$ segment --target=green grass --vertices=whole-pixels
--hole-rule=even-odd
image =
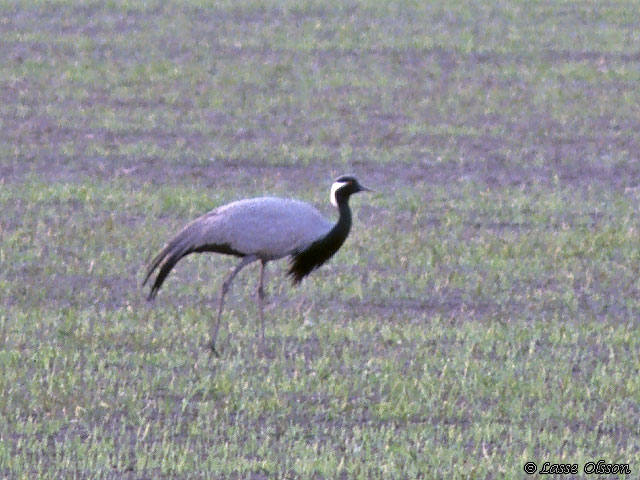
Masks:
[[[1,2],[0,36],[5,58],[0,74],[0,472],[2,478],[523,478],[525,461],[584,464],[602,459],[640,469],[640,306],[638,200],[640,142],[637,2],[346,2],[57,2]],[[334,217],[327,199],[333,177],[351,171],[378,193],[353,197],[353,233],[334,258],[295,289],[285,280],[286,262],[268,265],[267,353],[257,352],[256,267],[246,268],[235,282],[223,316],[219,359],[210,358],[205,347],[221,281],[235,261],[223,256],[192,256],[179,264],[152,305],[139,287],[149,258],[190,219],[230,200],[267,193],[302,198]]]

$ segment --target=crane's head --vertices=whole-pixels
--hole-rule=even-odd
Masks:
[[[330,200],[333,205],[337,207],[341,203],[348,200],[350,195],[363,191],[373,191],[373,190],[359,183],[355,177],[351,175],[342,175],[336,179],[332,185],[330,193]]]

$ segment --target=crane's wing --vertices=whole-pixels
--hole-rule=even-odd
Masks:
[[[327,220],[313,207],[306,203],[294,200],[269,197],[264,197],[234,202],[215,210],[209,218],[203,218],[206,232],[204,236],[216,243],[228,243],[230,247],[245,254],[254,254],[266,260],[271,260],[281,258],[311,243],[331,229],[332,224]]]
[[[165,279],[177,262],[186,255],[196,252],[212,252],[235,255],[241,257],[252,254],[266,261],[281,258],[301,250],[329,232],[333,225],[309,204],[295,200],[270,197],[261,197],[242,200],[222,206],[194,220],[173,238],[152,261],[143,283],[144,286],[155,270],[160,269],[149,293],[149,299],[154,298]]]

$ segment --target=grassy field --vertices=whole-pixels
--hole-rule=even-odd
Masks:
[[[525,478],[524,462],[584,463],[599,460],[629,464],[634,478],[640,473],[640,116],[640,26],[638,1],[292,1],[0,1],[0,412],[0,478],[243,478],[254,479]],[[327,196],[333,178],[350,171],[378,192],[353,198],[354,224],[351,236],[333,260],[293,290],[285,278],[286,261],[268,266],[267,354],[257,354],[256,266],[245,269],[236,280],[223,317],[219,359],[210,358],[205,347],[220,285],[235,260],[221,256],[192,256],[177,265],[155,303],[147,303],[140,284],[147,261],[188,220],[224,202],[265,193],[305,199],[335,218]]]

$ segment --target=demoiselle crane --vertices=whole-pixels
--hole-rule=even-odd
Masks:
[[[261,264],[257,293],[260,313],[261,331],[261,345],[264,345],[264,273],[267,262],[290,256],[291,262],[288,273],[295,286],[307,275],[330,259],[343,244],[349,233],[352,222],[352,216],[348,201],[350,196],[358,192],[372,190],[362,185],[353,175],[343,175],[336,179],[330,190],[330,201],[338,209],[339,217],[335,224],[327,220],[311,205],[297,200],[271,197],[262,197],[239,200],[219,207],[201,216],[190,223],[172,239],[152,261],[142,285],[146,284],[156,269],[160,269],[147,296],[149,300],[155,298],[165,279],[179,260],[189,254],[197,252],[211,252],[238,256],[241,260],[222,284],[218,307],[217,321],[211,323],[210,346],[213,353],[218,356],[215,346],[225,297],[233,280],[240,270],[251,263],[259,260]]]

